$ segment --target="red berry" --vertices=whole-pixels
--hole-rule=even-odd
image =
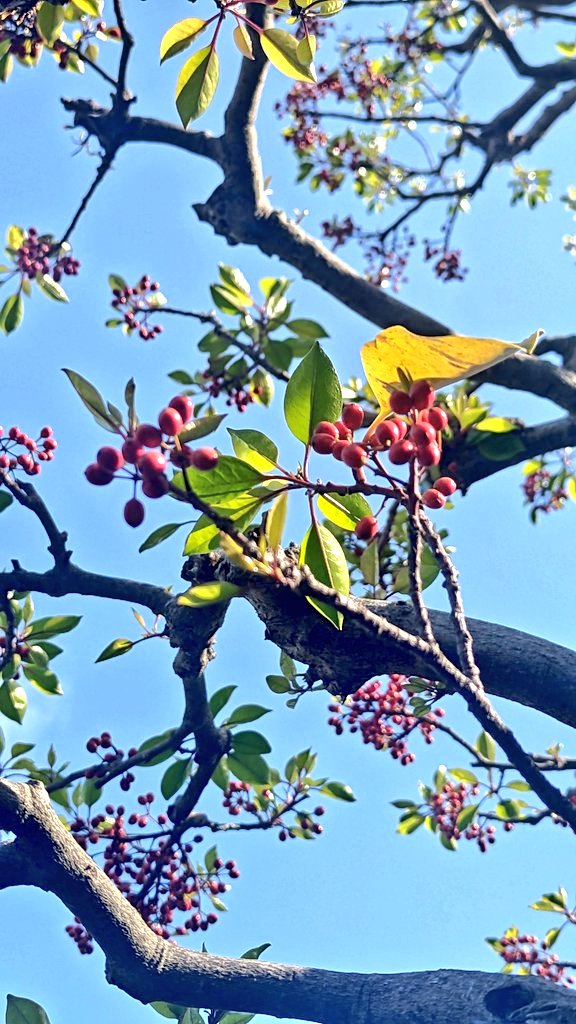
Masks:
[[[389,401],[390,406],[393,412],[400,415],[403,415],[409,412],[412,408],[413,404],[411,398],[405,391],[395,390],[390,394]]]
[[[436,441],[436,431],[432,424],[424,422],[415,423],[410,429],[409,434],[410,439],[418,446],[425,446]]]
[[[343,452],[345,448],[349,446],[351,442],[348,440],[341,440],[336,440],[332,449],[332,454],[338,461],[342,461],[343,456]]]
[[[153,499],[161,497],[166,494],[169,488],[169,482],[166,476],[162,474],[148,477],[145,478],[142,485],[142,490],[145,496]]]
[[[156,451],[146,451],[138,460],[138,467],[143,476],[149,478],[149,477],[164,473],[167,465],[166,457],[160,452]]]
[[[337,434],[336,436],[326,433],[314,433],[311,444],[314,451],[320,454],[330,454],[332,451],[337,440]]]
[[[377,519],[373,516],[365,516],[356,524],[355,531],[356,536],[359,540],[370,541],[378,532],[378,524]]]
[[[138,443],[134,437],[128,437],[122,446],[122,454],[126,462],[132,464],[136,464],[141,457],[145,454],[144,448]]]
[[[126,504],[124,508],[124,518],[127,524],[132,527],[138,527],[143,522],[145,514],[145,509],[143,504],[137,498],[131,498]]]
[[[343,440],[349,440],[351,435],[350,430],[342,420],[335,421],[334,427],[336,428],[338,437]]]
[[[457,483],[450,477],[444,476],[437,479],[434,483],[434,488],[447,497],[451,496],[457,490]]]
[[[408,431],[408,425],[405,420],[401,419],[395,416],[390,422],[394,423],[397,427],[399,431],[399,440],[402,440],[406,435]]]
[[[92,463],[85,469],[85,476],[89,483],[99,486],[109,484],[113,479],[113,473],[103,468],[97,463]]]
[[[404,439],[394,443],[389,450],[388,455],[390,462],[396,465],[401,465],[409,462],[415,453],[416,449],[412,442],[408,439]]]
[[[194,406],[192,401],[187,395],[177,395],[170,400],[169,407],[175,409],[181,417],[184,424],[188,423],[194,417]]]
[[[377,427],[374,433],[374,436],[377,442],[381,445],[386,446],[400,440],[400,431],[396,420],[383,420]]]
[[[219,454],[214,448],[208,447],[202,447],[192,452],[190,458],[191,463],[197,470],[207,471],[212,469],[217,465],[219,458]]]
[[[316,426],[314,430],[314,436],[320,434],[326,434],[334,438],[338,438],[339,434],[338,427],[334,423],[327,421],[320,421]]]
[[[167,407],[160,412],[158,419],[158,423],[163,433],[169,436],[176,436],[183,428],[183,422],[182,417],[175,408]]]
[[[112,473],[122,468],[124,464],[124,458],[121,452],[112,446],[104,446],[98,451],[96,459],[99,466],[104,469]]]
[[[413,383],[410,388],[409,395],[412,407],[418,410],[423,410],[431,408],[435,400],[435,392],[431,384],[428,381],[422,380]]]
[[[420,465],[424,467],[428,467],[434,465],[438,465],[441,459],[441,450],[436,441],[422,446],[418,446],[417,453],[417,458]]]
[[[446,498],[440,491],[434,488],[430,488],[423,493],[421,497],[422,503],[427,507],[431,509],[440,509],[445,505]]]
[[[355,469],[361,468],[367,462],[367,452],[360,444],[351,443],[346,445],[342,453],[342,462],[349,467]]]
[[[427,420],[437,431],[445,429],[448,425],[448,417],[445,411],[439,407],[433,407],[427,411]]]
[[[52,437],[48,437],[43,443],[43,447],[45,451],[52,451],[57,448],[57,444],[56,440]]]
[[[152,424],[141,424],[137,427],[135,438],[137,443],[141,446],[145,446],[151,448],[155,448],[160,446],[162,442],[162,434],[158,427]]]
[[[41,429],[40,433],[40,437],[43,438],[47,438],[51,436],[53,432],[52,428],[49,426],[45,426]]]
[[[364,418],[364,411],[360,405],[355,403],[344,405],[342,413],[342,421],[347,428],[353,432],[362,426]]]

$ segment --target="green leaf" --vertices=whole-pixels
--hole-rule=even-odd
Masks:
[[[243,724],[257,720],[266,714],[270,713],[270,709],[267,709],[259,705],[251,704],[246,704],[238,706],[226,721],[225,725],[228,727],[239,724]]]
[[[219,1018],[219,1024],[247,1024],[254,1019],[255,1014],[245,1013],[226,1013],[223,1017]]]
[[[530,909],[533,909],[537,911],[550,912],[563,912],[563,907],[557,900],[550,898],[557,894],[548,894],[548,895],[530,905]]]
[[[101,662],[124,655],[130,651],[134,645],[133,642],[125,638],[117,638],[107,645],[97,658],[95,663]]]
[[[36,744],[24,743],[14,743],[11,748],[10,754],[12,758],[20,757],[34,748]]]
[[[247,754],[265,754],[270,753],[272,748],[264,736],[255,731],[250,730],[246,730],[234,734],[232,738],[232,749],[237,756]]]
[[[279,694],[290,692],[291,686],[290,681],[283,676],[275,675],[266,675],[266,681],[267,685],[272,692]]]
[[[6,1020],[6,1024],[51,1024],[46,1011],[39,1004],[29,999],[8,994],[7,997]]]
[[[362,573],[364,583],[369,586],[375,587],[379,584],[380,570],[380,558],[378,537],[375,537],[367,546],[360,557],[360,569]]]
[[[213,300],[218,310],[228,315],[234,315],[238,313],[242,313],[253,304],[253,300],[250,294],[238,289],[234,287],[227,287],[220,285],[210,285],[210,292]]]
[[[47,640],[57,635],[69,632],[75,628],[81,620],[81,616],[55,616],[45,617],[32,621],[29,625],[25,633],[26,642],[42,640]]]
[[[186,780],[190,773],[190,768],[191,758],[185,759],[177,759],[166,770],[162,778],[160,786],[161,792],[164,799],[168,800],[179,790]]]
[[[183,554],[188,555],[206,553],[218,546],[220,532],[218,527],[204,514],[199,517],[193,529],[188,536],[185,543]],[[251,523],[256,512],[260,507],[262,499],[247,499],[245,504],[241,508],[234,510],[225,510],[226,517],[236,524],[238,529],[242,531]]]
[[[336,421],[341,413],[342,403],[342,392],[335,368],[318,343],[314,344],[292,375],[286,389],[284,401],[284,411],[287,424],[290,430],[296,438],[306,444],[310,441],[315,427],[321,420]]]
[[[556,942],[561,932],[561,928],[555,928],[547,931],[544,937],[544,942],[547,949],[551,949]]]
[[[474,747],[482,757],[490,761],[494,761],[496,756],[496,746],[493,739],[484,730],[479,736]]]
[[[260,44],[267,58],[276,68],[289,77],[298,81],[303,81],[315,84],[317,79],[313,65],[309,63],[303,64],[299,56],[297,40],[285,30],[273,28],[262,31],[260,38]]]
[[[24,313],[24,304],[21,295],[18,293],[8,297],[0,310],[0,330],[7,335],[16,330],[22,321]]]
[[[525,452],[525,446],[522,440],[517,436],[519,431],[512,431],[505,434],[493,434],[486,439],[479,442],[477,447],[480,454],[491,461],[506,461]]]
[[[173,535],[178,529],[187,524],[181,523],[170,523],[159,527],[151,533],[145,541],[139,547],[139,553],[152,549]]]
[[[476,775],[472,772],[466,769],[458,768],[449,769],[449,773],[451,777],[458,781],[470,783],[474,785],[479,781]]]
[[[256,430],[246,429],[236,430],[231,428],[227,428],[232,440],[232,444],[237,457],[250,465],[257,470],[264,473],[276,469],[278,456],[278,448],[266,435]]]
[[[210,45],[196,52],[183,66],[178,76],[176,90],[176,106],[184,128],[193,120],[200,116],[208,108],[217,87],[219,75],[219,60],[215,49]]]
[[[270,769],[262,757],[257,754],[243,754],[229,754],[227,759],[228,767],[232,774],[241,781],[254,785],[267,785],[270,778]]]
[[[211,582],[194,586],[177,598],[177,604],[189,607],[202,607],[227,601],[243,592],[243,588],[228,582]]]
[[[98,424],[113,433],[118,434],[117,426],[106,405],[102,397],[95,387],[79,374],[74,371],[64,368],[63,372],[65,373],[85,406],[90,412]]]
[[[29,664],[23,665],[23,673],[28,680],[42,692],[48,694],[61,695],[63,692],[58,679],[54,673],[49,669],[37,665]]]
[[[209,699],[209,706],[212,716],[216,717],[229,701],[232,695],[237,688],[235,685],[228,685],[217,690]]]
[[[415,831],[423,824],[425,820],[424,816],[417,814],[410,814],[403,817],[397,827],[397,832],[402,835],[408,835]]]
[[[271,943],[264,943],[264,944],[251,948],[241,955],[241,959],[259,959],[262,953],[271,947]]]
[[[288,492],[283,492],[273,502],[269,511],[266,516],[265,529],[265,534],[268,547],[274,551],[281,545],[286,520],[288,500]]]
[[[140,745],[139,750],[140,753],[144,752],[153,748],[164,742],[172,736],[174,732],[172,728],[163,733],[149,738]],[[141,763],[143,767],[150,767],[161,763],[169,759],[173,754],[172,749],[168,749]]]
[[[61,7],[57,7],[50,3],[44,0],[37,9],[36,16],[36,27],[41,37],[46,44],[50,46],[59,38],[61,29],[64,22],[64,13]]]
[[[280,668],[283,676],[292,682],[296,679],[297,674],[295,662],[283,649],[280,653]]]
[[[206,25],[206,21],[198,18],[188,18],[175,23],[164,35],[160,44],[160,64],[186,49],[197,36],[202,32]]]
[[[43,293],[50,299],[61,302],[69,302],[68,296],[63,287],[49,275],[45,274],[39,274],[35,279],[38,286]]]
[[[330,17],[340,12],[344,7],[344,0],[314,0],[309,4],[304,9],[315,17]]]
[[[13,503],[13,499],[11,495],[5,491],[0,491],[0,513],[6,509]]]
[[[27,696],[25,691],[15,680],[9,679],[4,681],[0,687],[0,713],[11,720],[21,724],[27,707]]]
[[[225,765],[226,758],[222,758],[214,770],[211,779],[223,792],[227,789],[229,782],[229,773]]]
[[[192,468],[186,468],[186,479],[191,490],[210,505],[216,508],[223,508],[226,502],[240,495],[246,494],[246,501],[252,500],[246,493],[249,489],[262,481],[264,477],[252,467],[242,460],[229,456],[221,456],[216,466],[209,471],[203,471]],[[172,482],[175,487],[185,492],[183,473],[177,473]]]
[[[513,780],[506,783],[506,786],[513,789],[517,791],[526,792],[530,792],[532,787],[525,780],[521,779]]]
[[[519,429],[517,424],[510,420],[503,417],[485,417],[477,425],[474,432],[475,434],[485,432],[497,433],[498,434],[511,432]]]
[[[328,493],[318,496],[318,508],[326,518],[335,525],[347,531],[353,531],[359,520],[372,514],[371,508],[364,496],[359,494],[340,495],[336,493]]]
[[[349,593],[349,573],[345,555],[339,541],[321,524],[312,523],[302,542],[299,563],[307,565],[316,579],[344,596]],[[337,609],[311,597],[306,597],[310,604],[340,630],[342,626],[343,613]]]
[[[458,815],[457,820],[457,828],[463,833],[474,820],[478,809],[478,805],[470,805],[463,808]]]
[[[221,423],[226,418],[226,414],[211,414],[192,421],[186,427],[179,435],[180,442],[184,443],[204,437],[216,431]]]
[[[502,820],[516,820],[523,817],[522,805],[519,801],[513,800],[503,800],[496,805],[496,815]]]
[[[420,578],[422,589],[426,589],[432,584],[439,574],[440,569],[432,553],[428,547],[424,546],[422,553],[421,561]],[[410,591],[409,575],[407,567],[401,567],[396,574],[394,581],[393,588],[396,593],[408,594]]]
[[[20,248],[24,241],[25,237],[25,232],[19,225],[10,225],[7,230],[6,237],[6,247],[12,250],[16,250]]]
[[[332,781],[327,783],[321,788],[320,792],[324,795],[347,802],[354,802],[356,798],[350,786],[340,782]]]
[[[158,1001],[147,1004],[159,1014],[166,1018],[173,1019],[179,1019],[186,1009],[176,1004]]]
[[[224,285],[231,287],[247,295],[250,295],[250,285],[243,273],[238,269],[220,262],[218,266],[220,277]]]

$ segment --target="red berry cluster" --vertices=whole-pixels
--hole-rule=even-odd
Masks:
[[[246,382],[237,377],[231,377],[227,375],[225,370],[216,374],[209,368],[202,372],[202,377],[205,382],[204,391],[212,398],[217,398],[223,393],[227,395],[226,404],[229,407],[235,406],[238,412],[243,413],[250,403],[254,402],[263,392],[263,387],[259,385],[251,386],[246,386]]]
[[[563,508],[568,496],[565,486],[566,479],[565,474],[553,474],[545,468],[541,468],[527,475],[523,481],[522,488],[527,504],[532,505],[532,512],[534,520],[539,512],[547,513]]]
[[[170,486],[166,471],[170,464],[180,468],[193,467],[200,470],[210,471],[217,465],[219,457],[218,452],[209,446],[195,449],[177,441],[178,436],[193,417],[195,407],[187,395],[176,395],[158,415],[158,425],[147,423],[140,424],[133,433],[125,433],[121,449],[106,445],[97,452],[96,461],[86,468],[85,475],[90,484],[101,486],[107,485],[120,473],[122,478],[133,481],[135,495],[125,504],[124,517],[127,524],[135,528],[142,523],[145,515],[144,505],[136,496],[137,485],[141,484],[143,494],[150,499],[160,498],[168,492]]]
[[[305,838],[311,839],[314,835],[321,835],[324,830],[322,825],[318,822],[313,820],[313,816],[318,817],[323,816],[325,812],[324,806],[317,806],[311,814],[298,812],[296,814],[296,828],[302,831]],[[298,838],[299,832],[292,829],[283,827],[278,834],[279,841],[284,842],[290,838]]]
[[[11,426],[5,436],[3,427],[0,426],[0,484],[4,473],[13,473],[20,469],[30,476],[37,475],[41,469],[40,462],[52,461],[57,444],[50,426],[43,426],[38,438],[34,439],[29,436],[17,426]],[[24,450],[17,453],[18,447]]]
[[[87,779],[104,779],[111,767],[115,767],[124,758],[124,751],[114,744],[110,733],[106,731],[99,736],[93,736],[86,742],[86,748],[90,754],[96,753],[101,749],[107,752],[101,755],[101,764],[87,768],[84,774]],[[134,774],[128,771],[123,774],[120,780],[120,787],[124,792],[128,791],[135,780]],[[128,757],[134,756],[137,752],[137,748],[129,748]]]
[[[432,794],[428,802],[433,817],[439,830],[449,839],[457,841],[462,838],[476,842],[481,852],[486,852],[488,845],[492,845],[496,839],[496,830],[494,825],[487,825],[474,821],[462,832],[458,826],[458,818],[467,805],[467,801],[478,796],[480,787],[476,784],[455,783],[447,780],[439,793]]]
[[[231,816],[238,816],[244,810],[250,813],[256,813],[258,809],[256,805],[250,798],[250,787],[248,783],[241,781],[231,780],[224,792],[223,805]]]
[[[535,974],[550,981],[561,984],[567,987],[573,985],[576,980],[573,976],[566,974],[566,966],[560,963],[558,955],[547,953],[547,945],[545,941],[540,942],[537,936],[530,934],[520,934],[515,936],[508,933],[497,942],[499,954],[506,964],[517,965],[527,969],[528,974]],[[496,945],[490,940],[493,947]]]
[[[163,327],[157,324],[150,326],[149,321],[149,316],[158,310],[158,303],[153,299],[160,287],[159,282],[151,281],[150,276],[144,275],[134,287],[127,285],[121,288],[112,288],[114,298],[111,303],[112,307],[122,312],[128,335],[137,330],[141,340],[152,340],[163,332]]]
[[[405,766],[415,761],[415,755],[408,751],[406,739],[414,731],[419,731],[428,745],[432,743],[437,719],[443,717],[444,711],[440,708],[431,711],[424,717],[416,717],[408,704],[409,696],[403,685],[408,681],[406,676],[395,674],[389,676],[388,686],[383,690],[380,680],[367,683],[350,696],[344,704],[335,703],[328,706],[331,716],[327,723],[334,728],[337,735],[342,735],[346,725],[351,733],[360,733],[365,744],[371,745],[378,750],[387,749],[394,759]]]
[[[61,279],[62,275],[75,276],[79,273],[80,262],[71,256],[69,252],[62,252],[59,247],[55,245],[52,235],[39,235],[37,229],[30,227],[27,232],[23,241],[13,257],[15,263],[23,278],[33,279],[38,275],[50,275],[58,283]]]
[[[451,250],[445,246],[443,247],[434,246],[427,242],[425,246],[424,260],[427,261],[434,259],[439,255],[439,257],[434,264],[434,272],[439,279],[445,282],[455,280],[463,281],[467,272],[466,268],[462,268],[461,263],[462,254],[461,250]]]
[[[152,931],[164,938],[186,935],[190,932],[205,931],[218,920],[217,914],[202,909],[202,899],[216,900],[231,887],[224,879],[238,879],[240,873],[234,860],[223,861],[216,857],[209,868],[194,864],[190,857],[196,843],[202,842],[202,835],[196,835],[191,842],[173,842],[168,832],[161,839],[127,831],[127,825],[143,830],[152,822],[163,827],[168,822],[165,814],[159,814],[153,819],[150,812],[155,794],[147,793],[137,798],[145,813],[133,812],[125,820],[125,807],[108,805],[104,814],[98,814],[89,819],[78,817],[71,823],[71,833],[84,850],[105,840],[103,869],[119,890],[139,912]],[[65,929],[74,940],[82,953],[91,953],[93,949],[92,937],[75,917],[75,923]],[[175,924],[176,913],[187,915],[180,924]]]

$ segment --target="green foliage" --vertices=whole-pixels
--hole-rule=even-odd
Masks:
[[[342,392],[336,371],[317,341],[292,375],[285,392],[284,411],[287,425],[296,438],[305,444],[309,443],[315,427],[320,421],[327,420],[333,422],[339,417],[342,405]]]

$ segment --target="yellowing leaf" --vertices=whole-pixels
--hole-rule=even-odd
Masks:
[[[273,502],[266,518],[266,526],[265,530],[266,538],[271,549],[276,550],[281,543],[287,514],[288,496],[288,492],[283,492]]]
[[[197,35],[205,28],[206,21],[196,18],[189,18],[180,21],[173,25],[164,35],[160,44],[160,62],[162,63],[186,49]]]
[[[519,345],[494,339],[465,337],[455,335],[427,337],[414,334],[399,325],[380,332],[377,337],[363,346],[361,356],[367,379],[380,405],[381,414],[369,430],[371,434],[377,423],[390,412],[389,397],[391,390],[403,387],[402,376],[415,380],[427,380],[436,388],[470,377],[520,351],[532,352],[543,332],[537,331]]]
[[[241,593],[241,588],[231,583],[225,582],[211,582],[193,586],[183,594],[179,596],[177,600],[178,604],[190,607],[202,607],[227,601]]]
[[[298,50],[298,41],[285,30],[273,28],[263,31],[260,37],[260,42],[263,50],[269,61],[284,74],[293,79],[312,83],[316,83],[316,73],[312,64],[303,64],[300,58]]]
[[[179,73],[176,89],[176,105],[184,127],[205,112],[212,99],[218,83],[219,73],[219,60],[216,51],[210,45],[194,53],[184,65]]]
[[[255,60],[254,56],[251,38],[246,28],[243,24],[238,24],[233,32],[233,38],[237,47],[243,56],[251,60]]]

